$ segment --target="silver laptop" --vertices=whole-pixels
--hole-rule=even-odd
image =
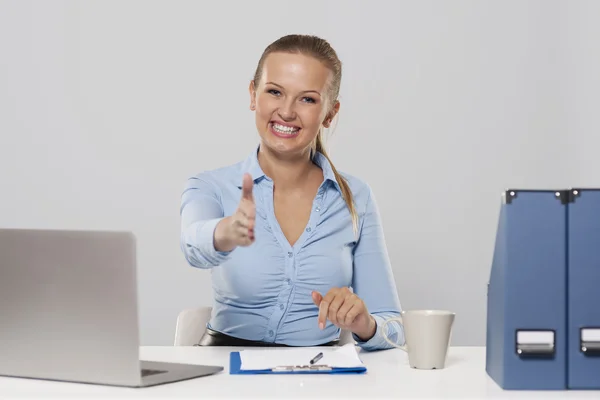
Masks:
[[[4,376],[132,387],[147,387],[215,374],[223,370],[223,366],[192,365],[144,361],[139,360],[139,337],[137,299],[136,250],[135,236],[128,232],[62,231],[50,230],[0,229],[0,375]]]

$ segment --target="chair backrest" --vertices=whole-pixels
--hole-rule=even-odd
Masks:
[[[210,320],[212,309],[211,307],[199,307],[201,308],[187,309],[180,312],[177,319],[175,334],[174,346],[193,346],[199,342],[206,329],[207,324]],[[350,331],[342,330],[340,337],[340,345],[355,342]]]
[[[192,346],[199,343],[200,340],[206,329],[207,324],[210,320],[212,309],[211,307],[203,307],[199,308],[182,310],[179,314],[177,320],[175,334],[174,346]]]

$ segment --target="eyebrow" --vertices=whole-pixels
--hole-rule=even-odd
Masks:
[[[315,93],[321,96],[320,92],[316,90],[307,90],[302,92],[303,93]],[[268,82],[266,83],[267,85],[270,84],[276,86],[283,89],[283,86],[280,85],[276,83],[272,82]]]

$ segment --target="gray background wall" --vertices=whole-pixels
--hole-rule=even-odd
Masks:
[[[400,298],[404,308],[446,308],[457,312],[453,345],[480,345],[484,343],[486,290],[501,191],[507,187],[600,186],[597,174],[599,66],[598,49],[592,39],[600,35],[593,17],[600,11],[599,3],[576,1],[277,1],[18,1],[0,1],[0,181],[2,185],[0,227],[17,227],[133,230],[139,239],[139,290],[142,345],[171,345],[177,313],[184,308],[210,304],[212,294],[208,272],[189,268],[179,250],[179,198],[187,176],[241,160],[254,148],[257,139],[247,93],[248,84],[264,46],[284,34],[296,32],[322,35],[334,45],[344,64],[340,118],[329,147],[337,167],[369,181],[378,197]]]

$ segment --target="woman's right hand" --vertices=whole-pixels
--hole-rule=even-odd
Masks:
[[[232,250],[238,246],[250,246],[255,240],[254,233],[256,210],[253,194],[253,178],[247,173],[243,177],[242,192],[242,196],[237,209],[234,214],[221,220],[216,226],[214,236],[214,244],[217,251],[227,252]]]

